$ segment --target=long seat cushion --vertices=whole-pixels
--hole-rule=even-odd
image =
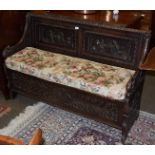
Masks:
[[[27,47],[22,50],[9,57],[5,61],[7,68],[14,70],[46,80],[64,85],[65,85],[86,91],[106,97],[111,98],[117,100],[124,100],[126,93],[126,88],[128,83],[133,76],[136,71],[127,69],[100,63],[84,59],[54,53],[38,49],[31,47]]]

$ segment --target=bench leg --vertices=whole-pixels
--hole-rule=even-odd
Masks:
[[[13,91],[11,91],[11,99],[15,99],[17,95],[17,93]]]
[[[125,140],[126,140],[128,134],[127,123],[124,121],[122,125],[122,135],[121,140],[122,144],[125,144]]]
[[[7,90],[3,90],[2,92],[6,100],[8,100],[12,97],[10,97],[10,92]]]

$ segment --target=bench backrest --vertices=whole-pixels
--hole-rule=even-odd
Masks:
[[[54,52],[88,59],[103,63],[122,67],[136,70],[141,62],[142,62],[147,53],[150,36],[150,32],[146,32],[144,31],[126,28],[114,27],[107,25],[96,23],[87,23],[83,21],[77,21],[73,19],[63,17],[54,15],[38,15],[29,13],[27,16],[27,26],[26,26],[24,38],[30,46]]]

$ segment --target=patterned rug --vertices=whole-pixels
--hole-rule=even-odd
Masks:
[[[0,117],[1,117],[10,111],[10,107],[9,107],[5,104],[1,105],[0,103]]]
[[[43,131],[44,144],[94,144],[121,144],[120,139],[122,133],[118,130],[108,126],[86,118],[80,116],[48,105],[40,102],[32,106],[27,107],[23,113],[22,113],[16,118],[11,121],[8,126],[0,130],[0,134],[7,135],[22,139],[27,144],[30,139],[34,131],[39,126]],[[126,144],[155,144],[155,116],[141,111],[139,118],[135,123],[132,128],[126,141]]]

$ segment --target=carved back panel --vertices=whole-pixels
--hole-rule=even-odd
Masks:
[[[74,37],[75,39],[75,34],[73,30],[70,30],[62,28],[57,26],[53,26],[39,25],[39,28],[38,41],[42,42],[40,43],[52,44],[53,46],[67,48],[73,50],[75,49],[75,42]]]
[[[134,69],[137,69],[142,58],[145,54],[147,51],[148,42],[149,38],[149,33],[140,32],[135,30],[136,31],[134,31],[127,29],[112,29],[108,28],[104,27],[106,28],[95,28],[83,29],[82,44],[82,48],[81,55],[86,58],[92,59],[96,61],[96,60],[100,62],[118,66]]]
[[[78,21],[72,20],[72,18],[60,18],[55,15],[41,15],[29,14],[28,17],[30,22],[29,24],[30,30],[31,46],[42,49],[73,56],[84,58],[92,60],[99,62],[131,69],[138,69],[139,65],[144,58],[147,52],[148,45],[150,37],[150,32],[143,31],[125,28],[113,27],[115,26],[100,25]]]
[[[31,20],[31,30],[33,37],[32,41],[34,46],[38,48],[50,50],[55,52],[62,53],[70,55],[76,55],[77,51],[77,45],[78,37],[77,33],[74,29],[74,26],[64,22],[64,23],[59,22],[55,20],[46,19],[46,17],[44,21],[44,18],[38,18],[32,17]]]

